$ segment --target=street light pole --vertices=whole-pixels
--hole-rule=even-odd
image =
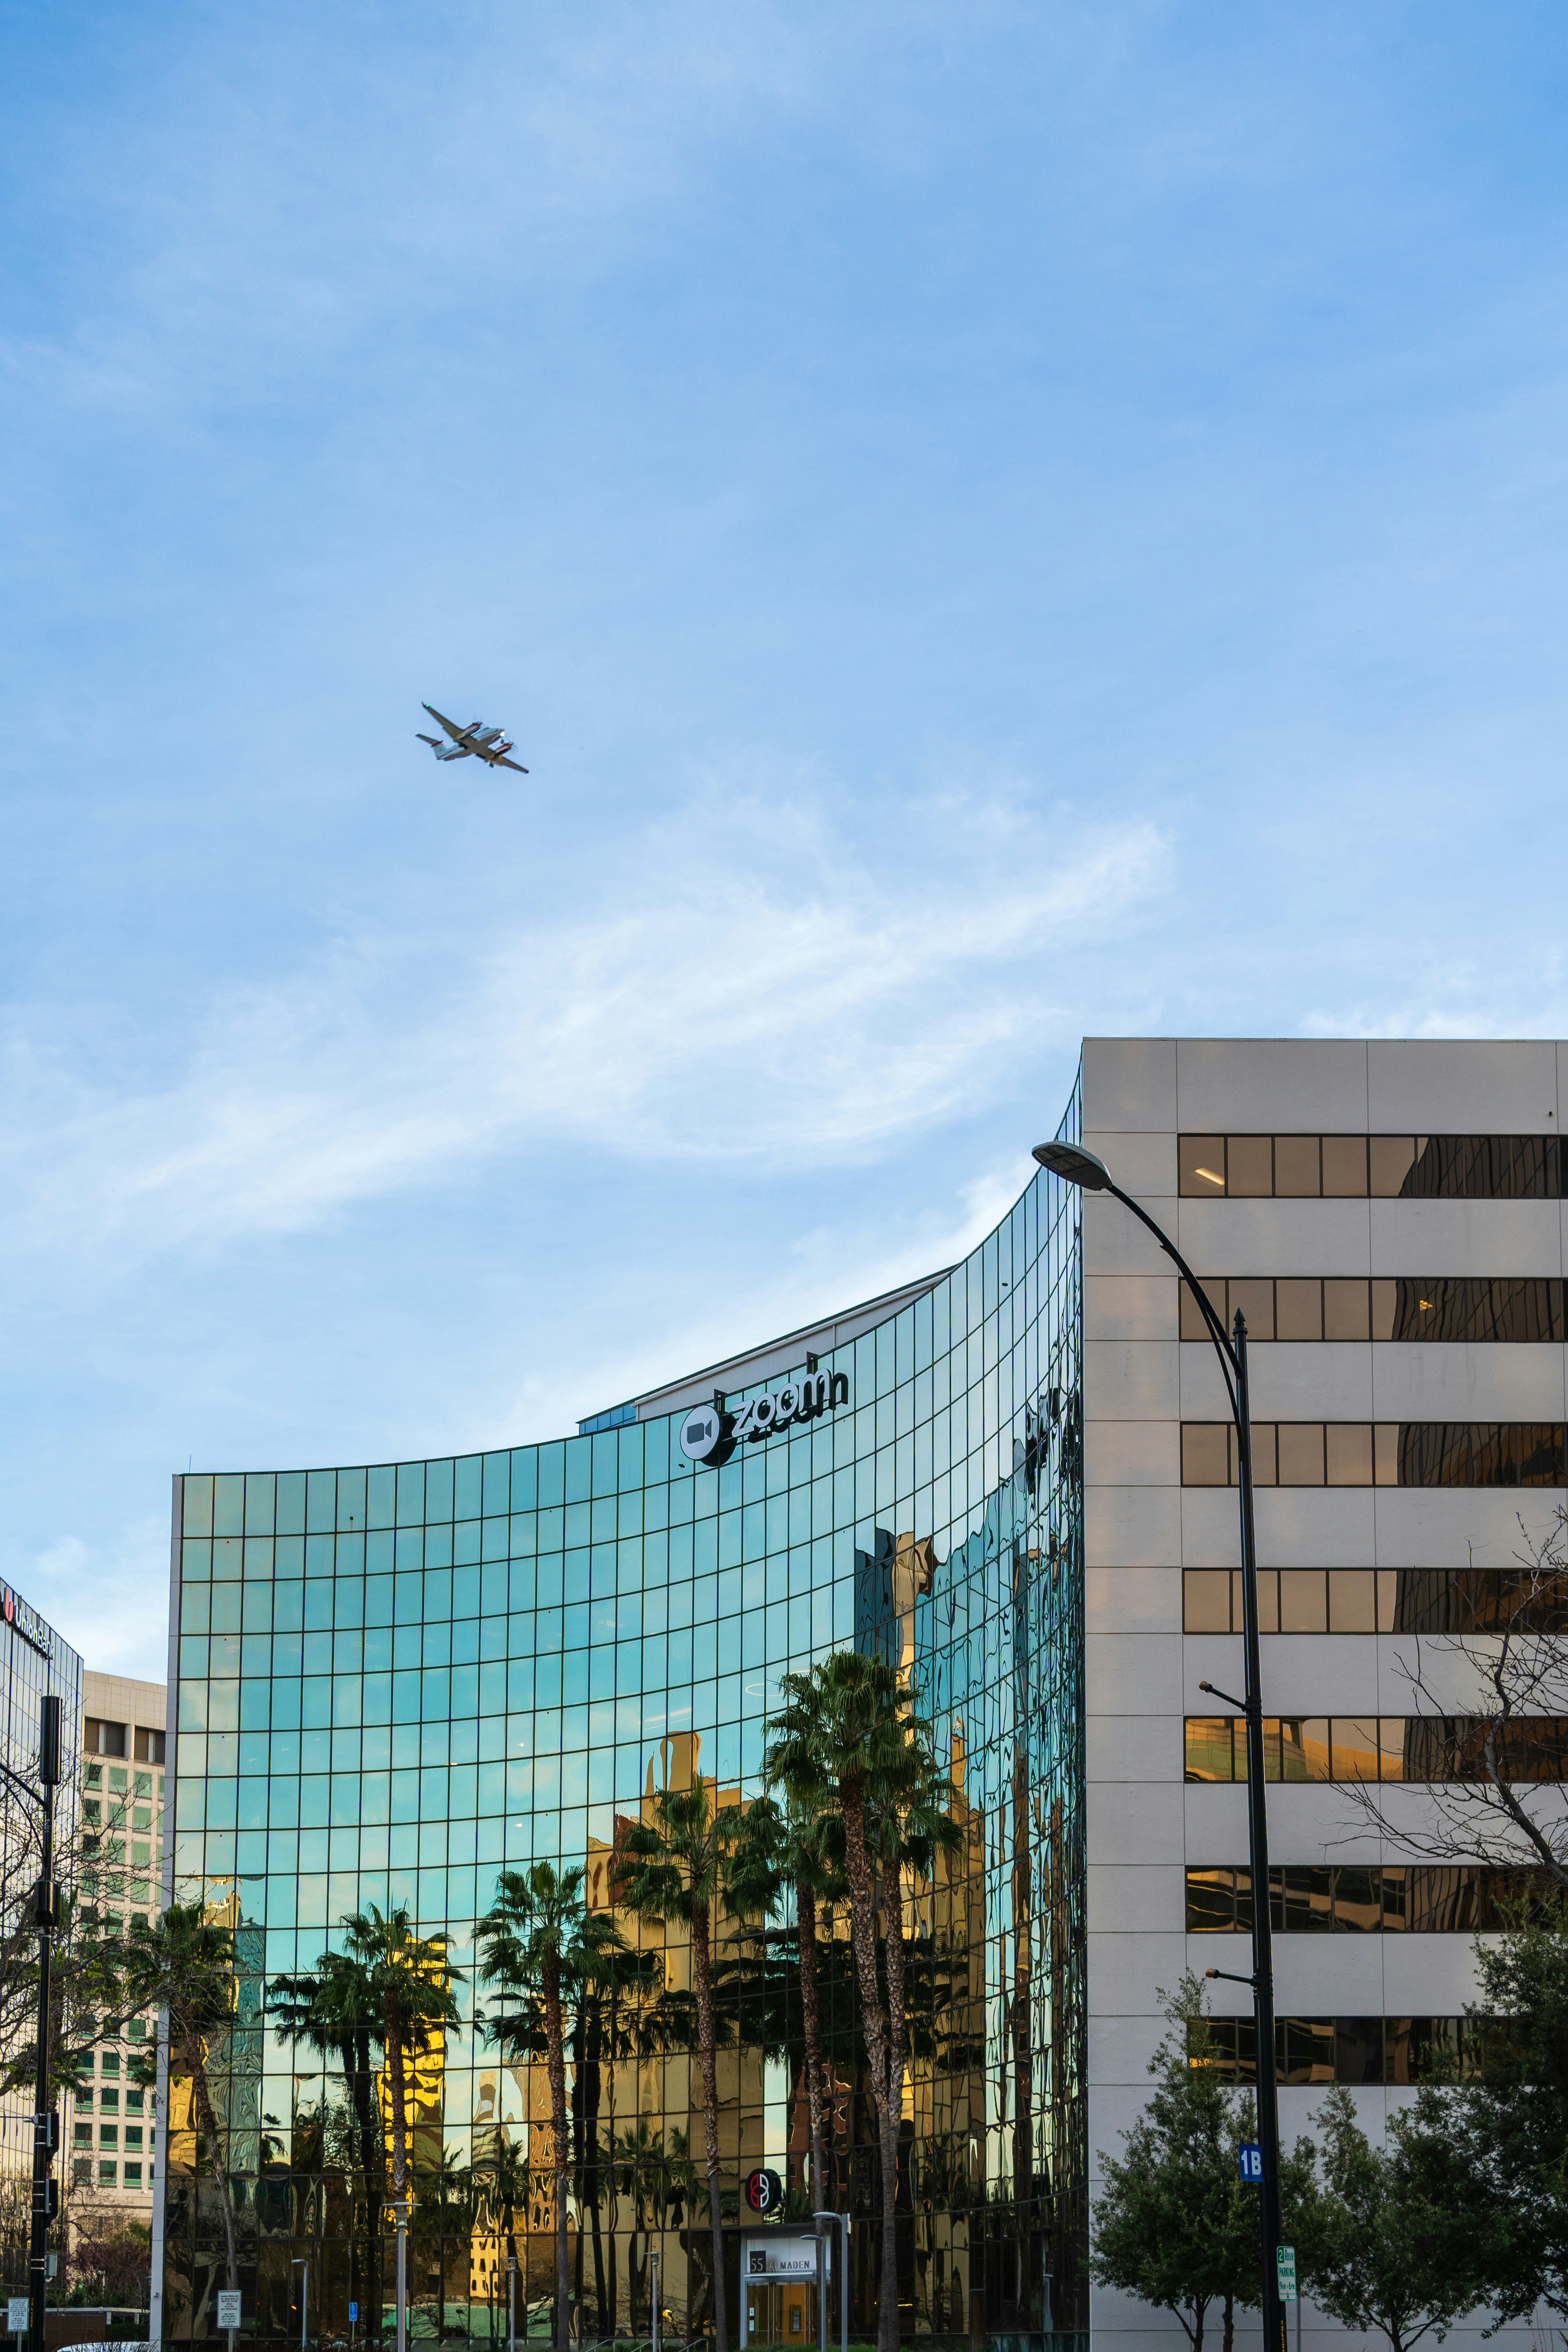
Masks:
[[[1259,2200],[1261,2304],[1264,2352],[1288,2352],[1285,2307],[1279,2291],[1278,2253],[1281,2234],[1279,2168],[1279,2126],[1264,1755],[1252,1445],[1246,1319],[1238,1308],[1229,1337],[1195,1275],[1170,1238],[1139,1202],[1117,1186],[1103,1160],[1081,1145],[1059,1141],[1035,1147],[1033,1157],[1048,1171],[1085,1191],[1108,1192],[1147,1228],[1174,1265],[1193,1297],[1219,1360],[1237,1433],[1246,1685],[1243,1701],[1215,1691],[1241,1710],[1246,1725],[1249,1850],[1252,1898],[1252,1989],[1254,2005],[1256,2105],[1263,2169]]]
[[[404,2194],[395,2200],[394,2207],[396,2236],[395,2337],[396,2352],[407,2352],[406,2299],[406,2242],[408,2212],[405,2185]]]
[[[60,1771],[62,1710],[58,1695],[45,1695],[41,1702],[38,1769],[41,1811],[40,1870],[36,1900],[36,1922],[39,1941],[36,2084],[29,2263],[29,2352],[44,2352],[48,2230],[59,2193],[51,2173],[58,2133],[58,2115],[50,2095],[51,1969],[51,1934],[57,1920],[57,1892],[54,1882],[53,1843],[54,1796]]]
[[[302,2270],[300,2329],[300,2352],[305,2352],[307,2338],[309,2273],[310,2265],[308,2258],[296,2258],[290,2265]]]

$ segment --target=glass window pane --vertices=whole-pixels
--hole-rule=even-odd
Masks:
[[[1340,1867],[1335,1874],[1334,1898],[1334,1925],[1339,1931],[1380,1932],[1382,1926],[1381,1871],[1374,1867]]]
[[[1180,1335],[1184,1340],[1210,1340],[1211,1335],[1189,1285],[1184,1280],[1179,1283],[1180,1303]],[[1204,1277],[1204,1289],[1223,1327],[1228,1328],[1228,1315],[1226,1280],[1222,1277]]]
[[[1378,1724],[1375,1718],[1334,1718],[1331,1727],[1331,1778],[1338,1781],[1376,1780],[1380,1776]]]
[[[1228,1285],[1228,1308],[1231,1324],[1238,1308],[1245,1316],[1248,1338],[1253,1340],[1272,1340],[1275,1335],[1274,1284],[1267,1279],[1232,1279]]]
[[[1328,1424],[1326,1428],[1326,1483],[1337,1486],[1373,1485],[1373,1443],[1371,1424]]]
[[[1280,1727],[1282,1753],[1281,1778],[1288,1782],[1317,1781],[1327,1779],[1327,1719],[1301,1718],[1284,1718]]]
[[[1182,1474],[1184,1486],[1224,1486],[1229,1483],[1228,1444],[1230,1424],[1216,1423],[1184,1423],[1182,1431]]]
[[[1412,1136],[1375,1136],[1369,1139],[1372,1194],[1380,1197],[1398,1197],[1415,1158],[1416,1139]]]
[[[1257,1581],[1258,1601],[1258,1629],[1260,1633],[1279,1633],[1279,1579],[1277,1571],[1262,1570],[1258,1572]],[[1241,1571],[1233,1571],[1235,1578],[1235,1630],[1245,1631],[1245,1609]]]
[[[1322,1190],[1325,1196],[1339,1197],[1364,1196],[1367,1192],[1367,1139],[1363,1136],[1326,1136],[1322,1137]]]
[[[1375,1278],[1371,1283],[1371,1336],[1373,1339],[1387,1340],[1395,1337],[1399,1286],[1395,1280],[1388,1278]]]
[[[1179,1138],[1179,1191],[1183,1196],[1216,1197],[1225,1194],[1226,1147],[1224,1137],[1210,1135],[1184,1135]]]
[[[1268,1136],[1232,1136],[1226,1139],[1226,1190],[1229,1196],[1268,1197],[1273,1192],[1272,1138]]]
[[[1339,1633],[1375,1633],[1375,1571],[1368,1570],[1335,1570],[1330,1575],[1330,1631]]]
[[[1188,1718],[1185,1725],[1185,1779],[1189,1781],[1229,1781],[1237,1777],[1232,1751],[1232,1717]],[[1241,1773],[1245,1779],[1245,1757],[1241,1760]]]
[[[1236,1926],[1236,1874],[1231,1868],[1208,1870],[1189,1869],[1186,1873],[1186,1927],[1189,1932],[1234,1932]]]
[[[1334,2027],[1332,2020],[1284,2019],[1278,2021],[1276,2032],[1279,2081],[1289,2084],[1331,2084],[1334,2079]]]
[[[1276,1283],[1276,1337],[1282,1341],[1315,1341],[1322,1339],[1321,1285],[1318,1280],[1281,1279]]]
[[[1274,1138],[1275,1193],[1280,1197],[1317,1196],[1321,1189],[1320,1139],[1316,1136],[1280,1135]]]
[[[1282,1486],[1321,1486],[1324,1483],[1322,1424],[1315,1423],[1282,1423],[1279,1425],[1279,1483]]]
[[[1230,1570],[1185,1570],[1184,1576],[1184,1629],[1190,1633],[1212,1632],[1226,1633],[1231,1631],[1230,1606]]]
[[[1323,1285],[1323,1328],[1325,1340],[1364,1340],[1370,1337],[1368,1282],[1361,1279],[1327,1279]]]
[[[1384,2021],[1381,2017],[1342,2018],[1336,2020],[1335,2050],[1336,2078],[1340,2083],[1354,2084],[1380,2084],[1384,2079]]]
[[[1399,1484],[1399,1424],[1375,1424],[1373,1433],[1374,1457],[1374,1483],[1379,1486],[1394,1486]]]
[[[1328,1631],[1327,1571],[1321,1570],[1288,1570],[1279,1572],[1279,1600],[1280,1631],[1289,1633],[1311,1633]]]

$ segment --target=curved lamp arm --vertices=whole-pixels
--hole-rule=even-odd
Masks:
[[[1032,1155],[1043,1168],[1083,1190],[1107,1192],[1123,1204],[1148,1230],[1174,1264],[1193,1295],[1220,1360],[1233,1417],[1240,1425],[1237,1382],[1239,1368],[1237,1353],[1203,1286],[1170,1237],[1141,1204],[1116,1184],[1103,1160],[1081,1145],[1058,1141],[1035,1147]]]

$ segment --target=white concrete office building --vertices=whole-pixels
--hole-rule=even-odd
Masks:
[[[1283,2139],[1309,2127],[1327,2081],[1347,2081],[1369,2129],[1404,2101],[1433,2057],[1462,2041],[1474,1934],[1491,1916],[1499,1874],[1436,1862],[1387,1825],[1430,1819],[1435,1727],[1409,1680],[1418,1636],[1483,1624],[1510,1589],[1525,1538],[1549,1529],[1563,1502],[1566,1045],[1523,1042],[1099,1040],[1083,1048],[1082,1138],[1172,1235],[1228,1320],[1242,1306],[1252,1335],[1264,1705],[1271,1746],[1268,1803]],[[1234,1450],[1217,1361],[1168,1261],[1120,1202],[1090,1194],[1083,1201],[1089,2136],[1091,2184],[1148,2095],[1147,2063],[1163,2030],[1157,1994],[1188,1967],[1249,1970],[1247,1793],[1238,1723],[1200,1684],[1243,1691]],[[1105,2344],[1183,2343],[1176,2320],[1097,2289],[1091,2325]],[[1212,2001],[1241,2080],[1251,2073],[1250,1996],[1245,1984],[1218,1982]],[[1373,1783],[1383,1829],[1356,1801]],[[1305,2334],[1334,2333],[1306,2306]]]

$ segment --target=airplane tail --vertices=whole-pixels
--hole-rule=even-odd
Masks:
[[[441,747],[441,739],[435,738],[422,732],[417,732],[416,739],[426,742],[438,751]]]

